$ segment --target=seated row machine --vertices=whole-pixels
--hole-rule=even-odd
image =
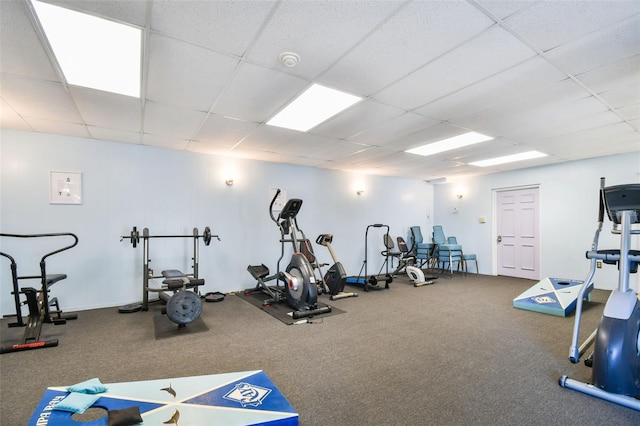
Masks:
[[[204,233],[200,236],[198,229],[194,227],[192,235],[149,235],[149,228],[144,228],[141,238],[138,229],[134,227],[129,236],[121,236],[121,241],[128,238],[134,249],[142,238],[143,244],[143,286],[142,302],[123,306],[118,309],[120,313],[129,313],[139,311],[147,311],[149,303],[149,293],[157,293],[160,300],[166,303],[165,311],[168,319],[177,324],[180,329],[194,321],[200,316],[202,309],[202,303],[198,288],[205,284],[205,280],[198,277],[199,257],[199,239],[202,238],[205,245],[209,246],[212,238],[220,239],[218,235],[212,235],[209,227],[206,227]],[[153,271],[149,266],[151,260],[149,256],[149,241],[153,238],[193,238],[193,271],[190,275],[175,269],[163,270],[159,276],[155,275]],[[150,286],[149,279],[164,278],[160,288]]]
[[[40,274],[19,276],[15,258],[7,253],[0,252],[1,256],[9,259],[12,279],[12,294],[14,298],[16,322],[9,323],[8,327],[26,327],[21,342],[10,346],[0,348],[0,353],[14,352],[18,351],[58,346],[58,339],[40,341],[41,328],[44,323],[51,323],[55,325],[65,324],[67,320],[78,319],[76,314],[62,316],[57,297],[49,299],[50,287],[54,284],[67,278],[67,274],[47,274],[46,261],[49,257],[75,247],[78,243],[78,237],[71,233],[21,234],[13,234],[1,233],[0,237],[5,237],[31,239],[49,237],[71,237],[74,241],[70,244],[45,254],[40,261]],[[28,287],[20,287],[19,282],[22,280],[40,280],[40,288]],[[26,304],[29,311],[26,324],[23,319],[22,308]]]

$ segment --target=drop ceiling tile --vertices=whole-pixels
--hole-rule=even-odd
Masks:
[[[142,109],[142,105],[140,100],[135,98],[101,91],[78,87],[71,87],[69,90],[78,109],[85,122],[89,125],[103,128],[118,129],[126,131],[139,133],[141,129]]]
[[[263,125],[256,128],[244,138],[238,147],[246,150],[263,151],[273,150],[275,146],[279,145],[283,142],[299,136],[301,133],[293,130],[270,126]]]
[[[0,99],[0,128],[3,129],[19,130],[24,131],[30,131],[32,130],[29,125],[25,122],[23,118],[14,111],[4,100]]]
[[[631,105],[619,108],[616,109],[616,112],[620,114],[624,119],[629,121],[634,120],[640,119],[640,103],[636,103]]]
[[[149,42],[150,46],[148,80],[146,95],[147,99],[162,103],[172,104],[178,107],[190,108],[208,112],[238,64],[238,60],[203,48],[162,36],[151,34]]]
[[[125,131],[118,129],[106,128],[102,127],[88,126],[89,132],[93,138],[105,141],[112,141],[124,143],[135,144],[141,144],[141,136],[139,132],[129,131]]]
[[[427,144],[433,142],[465,133],[469,130],[459,126],[453,125],[449,123],[440,123],[427,127],[406,135],[400,136],[392,146],[398,150],[404,150]],[[389,147],[388,143],[385,147]]]
[[[58,83],[19,77],[6,74],[0,74],[0,86],[2,90],[2,98],[20,115],[39,119],[80,124],[82,120],[77,111],[69,94],[62,85]]]
[[[313,135],[309,135],[307,140],[309,145],[307,156],[315,158],[319,158],[325,160],[338,161],[344,161],[349,156],[361,151],[368,149],[368,147],[361,144],[340,140],[336,140]]]
[[[586,90],[571,80],[564,80],[524,96],[458,119],[450,121],[451,123],[495,137],[501,136],[514,140],[514,134],[521,138],[525,132],[541,130],[563,118],[580,114],[592,113],[604,110],[605,106],[595,99],[590,97]]]
[[[25,116],[24,119],[35,132],[64,135],[87,138],[90,136],[85,126],[81,124],[62,121],[58,121],[33,117]]]
[[[520,0],[516,1],[494,0],[478,0],[478,3],[492,14],[496,16],[500,19],[504,19],[516,13],[521,13],[532,6],[539,2],[536,0]]]
[[[225,52],[239,57],[243,55],[252,41],[258,34],[263,24],[276,3],[275,1],[201,1],[181,2],[173,0],[153,0],[151,23],[151,29],[158,32],[221,52]]]
[[[344,157],[350,153],[363,149],[362,146],[348,142],[338,141],[314,135],[304,134],[300,134],[299,136],[282,142],[275,146],[273,151],[283,153],[289,156],[299,156],[315,158],[320,158],[324,160],[332,160]]]
[[[619,108],[640,103],[640,87],[636,85],[631,86],[620,87],[603,92],[598,94],[602,99],[614,108]]]
[[[144,133],[154,135],[163,135],[169,138],[175,138],[188,140],[193,138],[196,135],[204,121],[206,114],[202,112],[180,108],[168,105],[151,102],[147,102],[145,107],[144,116]]]
[[[229,148],[233,147],[256,128],[258,124],[251,122],[231,119],[212,114],[207,117],[202,127],[194,138],[200,142],[212,144]]]
[[[634,18],[628,19],[617,25],[592,33],[587,36],[548,51],[545,56],[553,63],[570,74],[577,75],[585,73],[615,62],[640,54],[640,18],[640,14]]]
[[[375,95],[374,98],[398,107],[408,109],[414,109],[488,77],[503,71],[534,56],[534,52],[502,28],[494,26],[473,39],[425,66]]]
[[[387,122],[404,114],[403,110],[375,102],[370,100],[364,99],[356,104],[325,122],[317,126],[310,130],[311,133],[337,138],[346,139],[354,135],[364,132],[380,123]]]
[[[307,81],[291,75],[244,62],[234,74],[232,79],[228,83],[213,109],[214,113],[259,123],[266,121],[287,105],[290,101],[310,85]]]
[[[0,72],[53,81],[60,81],[39,38],[33,28],[27,8],[26,2],[12,1],[0,1],[0,42],[2,53],[0,63]]]
[[[425,64],[473,37],[492,25],[493,21],[466,2],[417,1],[409,3],[392,16],[322,76],[323,81],[335,85],[348,85],[353,91],[365,95],[370,95],[399,80]]]
[[[424,106],[416,109],[418,113],[437,118],[443,121],[454,120],[483,110],[520,97],[567,78],[566,75],[540,57],[535,57],[479,82],[431,102]]]
[[[589,34],[597,30],[634,15],[640,13],[640,4],[634,0],[630,1],[618,0],[613,3],[608,0],[592,0],[588,1],[543,1],[536,4],[519,13],[505,19],[506,24],[542,50],[546,51]]]
[[[147,5],[145,1],[117,0],[102,1],[90,0],[46,0],[47,2],[76,11],[82,12],[123,23],[128,23],[140,27],[144,27],[145,23],[146,9]]]
[[[586,73],[578,75],[576,78],[595,93],[600,93],[617,88],[621,86],[635,86],[636,94],[640,89],[640,55],[635,55],[600,67]]]
[[[280,67],[278,60],[279,53],[291,50],[300,56],[300,62],[292,72],[309,79],[313,79],[330,66],[396,9],[402,4],[397,1],[374,2],[368,1],[331,1],[327,2],[311,1],[289,1],[280,3],[265,28],[247,54],[249,60],[271,67]],[[345,86],[337,86],[338,89],[345,89]]]
[[[439,121],[413,113],[407,112],[388,121],[383,121],[365,131],[362,132],[348,138],[351,141],[365,143],[377,146],[395,146],[402,137],[432,126],[436,125]]]
[[[179,150],[184,150],[188,147],[189,141],[185,139],[161,136],[145,133],[142,137],[142,144],[152,146],[163,148]]]

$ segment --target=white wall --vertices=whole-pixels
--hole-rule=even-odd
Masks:
[[[540,191],[541,276],[583,280],[589,271],[589,262],[585,257],[585,252],[590,249],[597,225],[598,205],[598,193],[600,185],[600,177],[606,177],[606,186],[638,182],[640,170],[640,152],[631,153],[489,175],[434,186],[434,224],[442,225],[447,236],[455,235],[465,251],[478,254],[480,273],[489,274],[495,273],[495,225],[493,216],[494,190],[539,184]],[[618,275],[616,266],[604,266],[594,277],[597,288],[614,288],[617,284]],[[619,248],[619,236],[611,234],[612,223],[606,220],[600,238],[599,249]],[[632,237],[632,247],[639,248],[639,237]],[[630,281],[637,288],[638,278],[636,273]],[[486,216],[486,224],[479,223],[479,216]],[[463,193],[463,199],[455,198],[457,193]],[[433,224],[428,224],[429,234]],[[459,213],[453,213],[454,206]]]
[[[274,271],[280,253],[279,232],[268,216],[269,190],[272,186],[286,188],[289,197],[304,199],[298,221],[307,237],[314,240],[319,233],[334,233],[333,248],[349,274],[357,275],[364,258],[364,236],[367,225],[377,223],[389,224],[392,236],[407,236],[410,226],[420,223],[432,209],[433,187],[421,181],[358,175],[312,168],[228,158],[148,147],[60,136],[2,130],[0,136],[1,173],[0,232],[20,234],[74,232],[81,240],[77,247],[52,257],[47,263],[49,273],[67,273],[68,279],[55,285],[52,293],[60,299],[63,309],[67,311],[116,306],[139,301],[141,297],[142,246],[134,248],[126,241],[120,242],[120,235],[128,235],[132,227],[149,228],[151,234],[190,234],[195,226],[202,232],[207,225],[221,237],[221,242],[213,241],[209,247],[200,244],[200,276],[206,280],[204,291],[231,291],[256,286],[246,269],[249,264],[265,264]],[[176,268],[188,272],[191,264],[192,239],[155,239],[150,244],[151,267],[157,271]],[[22,240],[0,238],[0,250],[16,257],[20,275],[37,274],[40,257],[55,243],[48,240]],[[82,171],[83,188],[82,205],[49,205],[49,175],[51,171]],[[0,314],[14,314],[8,259],[0,258]],[[369,272],[376,271],[381,265],[382,235],[374,229],[369,236]],[[327,249],[314,245],[317,256],[324,262],[331,262]],[[229,172],[234,174],[235,184],[229,188],[224,182]],[[360,197],[355,194],[356,186],[364,186],[365,192]]]

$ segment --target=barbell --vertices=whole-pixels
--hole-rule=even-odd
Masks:
[[[210,227],[206,226],[202,235],[198,235],[198,229],[196,228],[193,229],[193,235],[148,235],[148,229],[145,227],[141,236],[136,226],[134,226],[130,234],[125,236],[121,236],[121,241],[125,239],[129,239],[129,241],[132,245],[135,248],[141,239],[158,238],[202,238],[204,243],[207,247],[209,245],[213,237],[220,241],[220,237],[217,235],[212,235]]]

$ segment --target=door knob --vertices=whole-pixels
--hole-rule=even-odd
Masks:
[[[502,241],[502,237],[500,234],[497,238],[497,242],[500,243]]]

